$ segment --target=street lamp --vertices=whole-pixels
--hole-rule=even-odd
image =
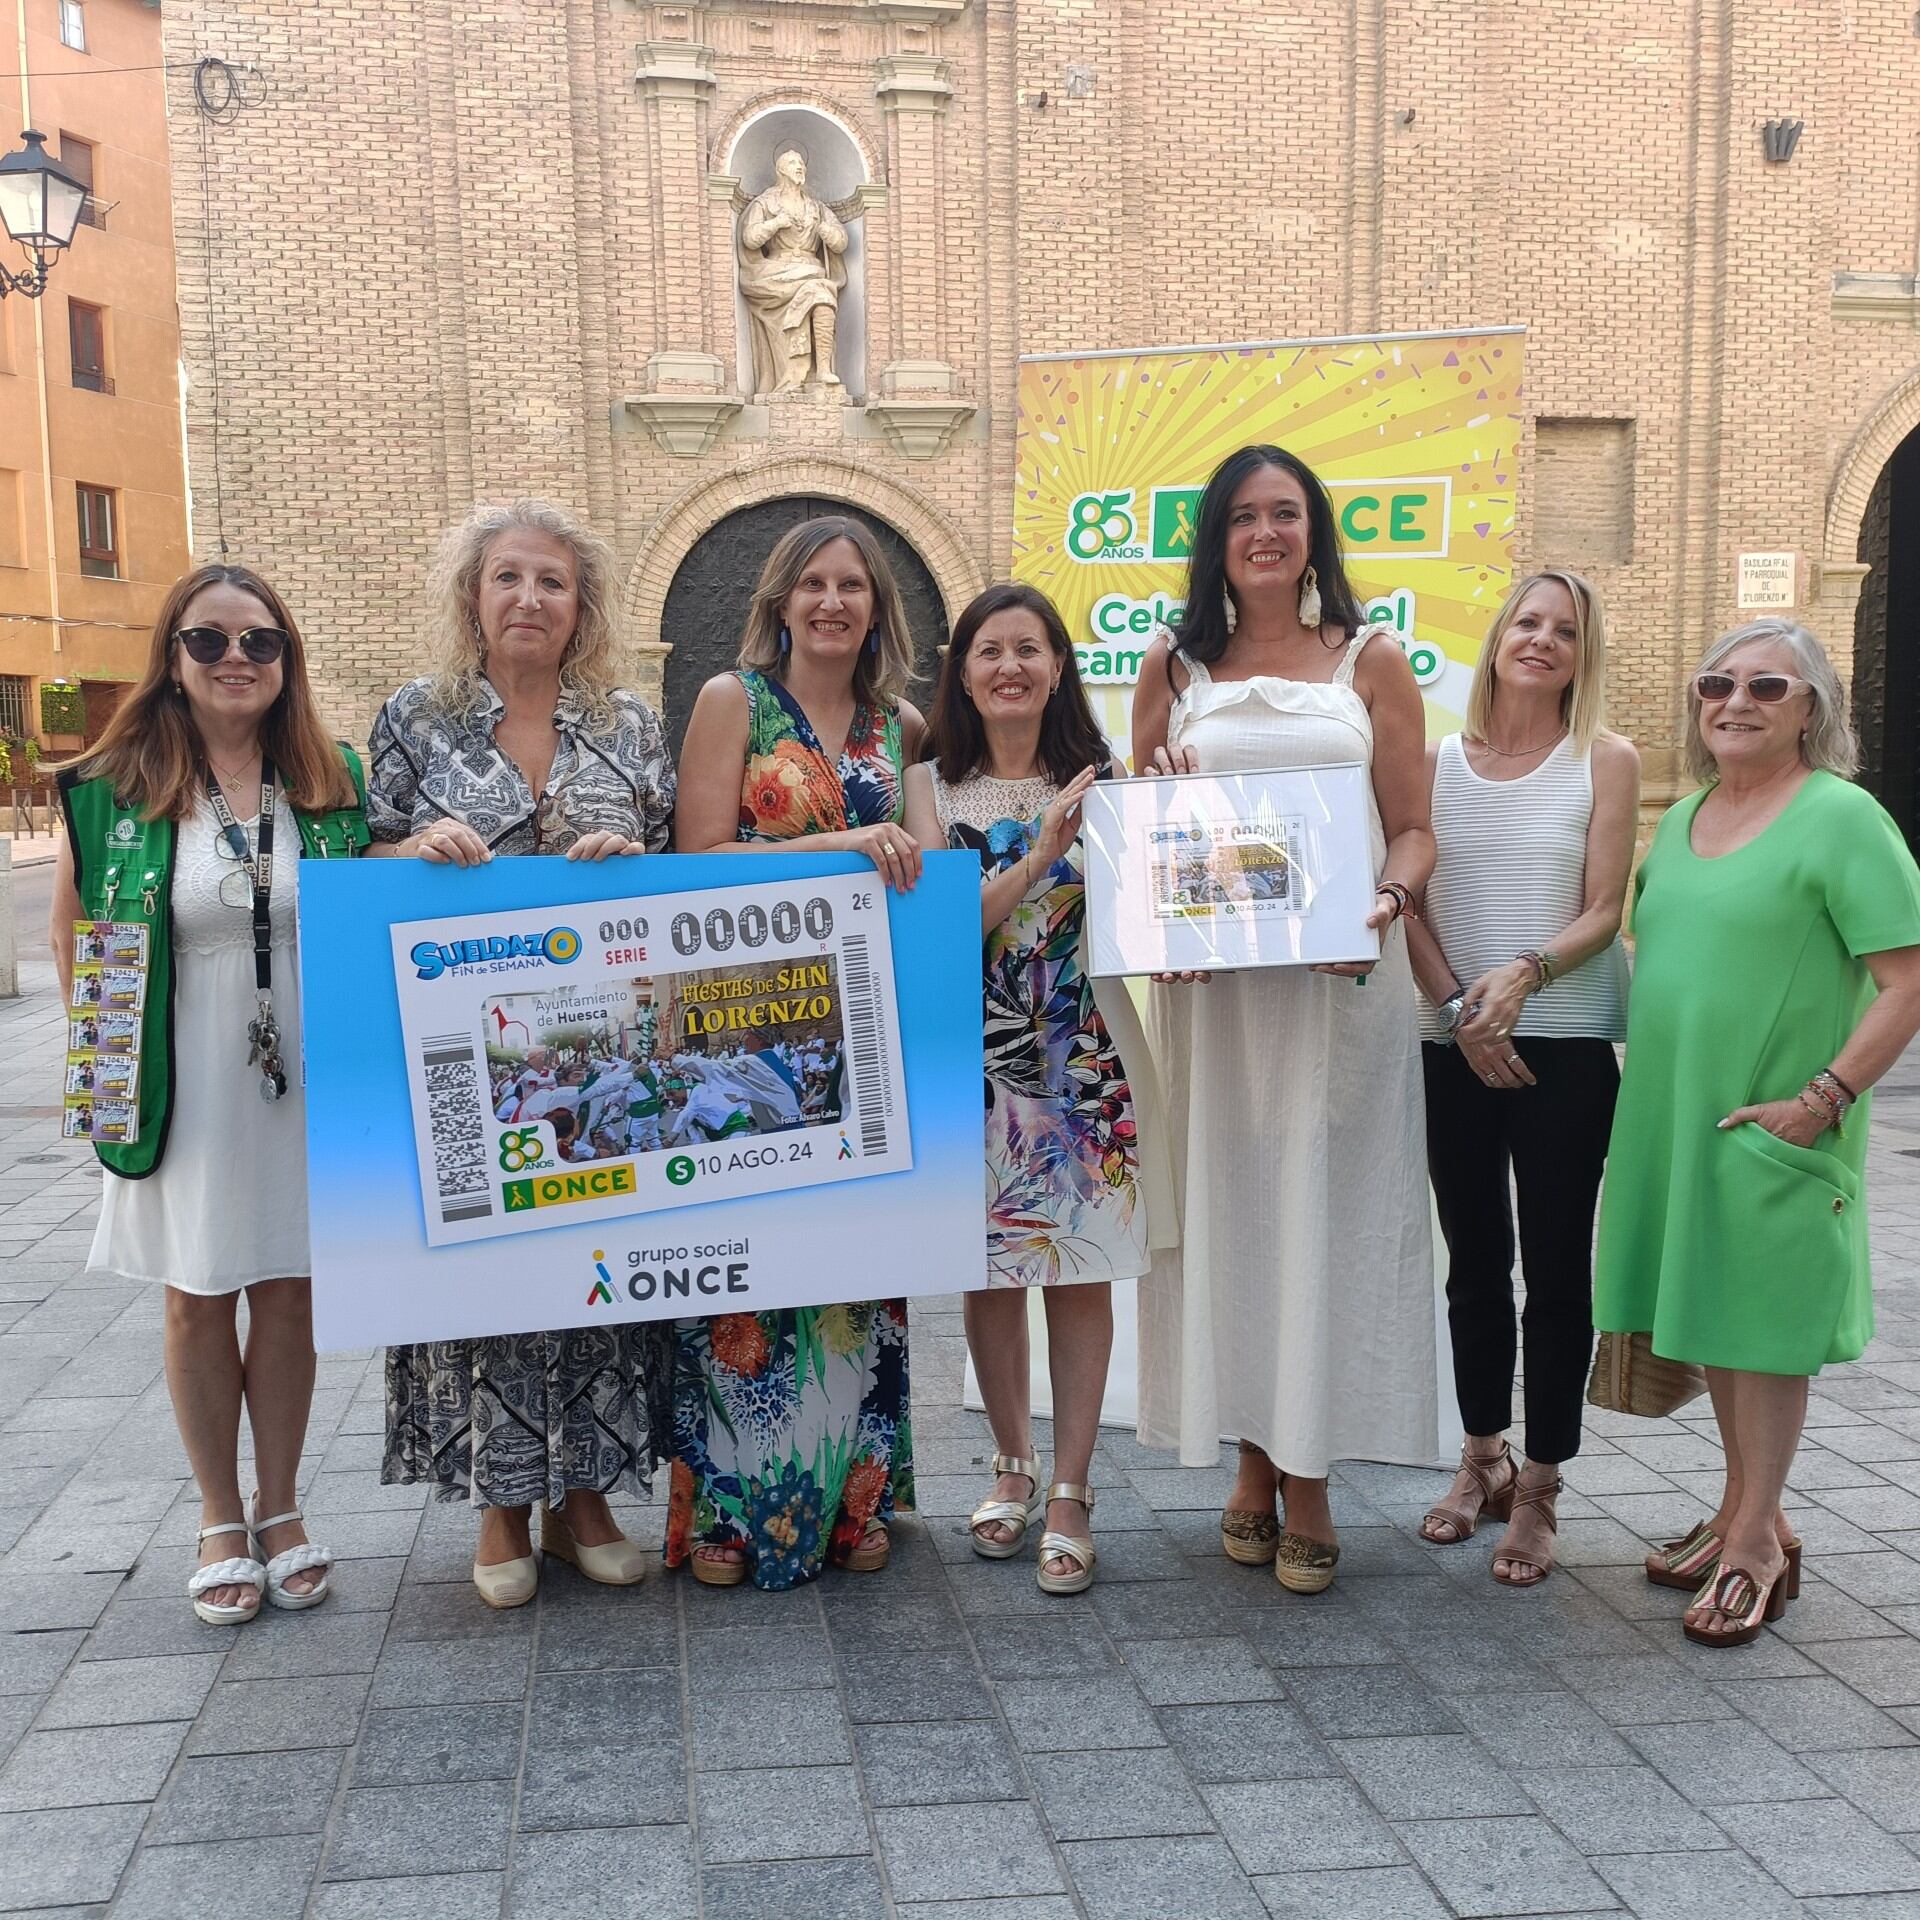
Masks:
[[[53,256],[70,245],[85,204],[88,189],[45,153],[44,135],[30,129],[23,132],[23,148],[0,158],[0,223],[29,256],[29,266],[24,273],[14,273],[0,265],[0,298],[13,291],[35,299],[45,292]]]

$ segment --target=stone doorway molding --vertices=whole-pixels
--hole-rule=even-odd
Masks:
[[[978,560],[953,530],[952,520],[917,491],[831,452],[811,452],[781,457],[714,476],[683,491],[664,508],[643,537],[627,575],[621,606],[636,659],[636,688],[656,706],[661,696],[665,657],[672,647],[660,630],[668,592],[682,562],[703,534],[735,510],[793,494],[841,498],[889,523],[917,550],[940,592],[949,624],[987,582]]]
[[[1837,615],[1849,626],[1867,568],[1857,559],[1861,530],[1870,497],[1882,471],[1896,449],[1920,423],[1920,366],[1913,367],[1883,394],[1841,456],[1829,489],[1816,605]]]

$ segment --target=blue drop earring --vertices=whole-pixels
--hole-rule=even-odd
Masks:
[[[880,632],[877,627],[870,630],[867,639],[867,650],[870,655],[877,656],[880,649]]]
[[[783,657],[791,652],[791,635],[788,627],[784,623],[779,627],[778,647],[780,653]]]

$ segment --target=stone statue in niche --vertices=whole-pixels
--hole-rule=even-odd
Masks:
[[[798,147],[785,147],[775,158],[773,185],[743,207],[737,232],[738,283],[750,320],[756,397],[795,392],[810,384],[837,391],[843,384],[834,364],[839,299],[848,279],[844,258],[849,242],[842,209],[825,204],[807,191],[807,160]]]

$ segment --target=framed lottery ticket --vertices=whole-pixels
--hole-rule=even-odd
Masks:
[[[1137,778],[1096,784],[1083,808],[1091,966],[1097,976],[1196,970],[1211,971],[1377,959],[1379,939],[1364,923],[1376,900],[1367,769],[1356,762],[1297,769]]]

